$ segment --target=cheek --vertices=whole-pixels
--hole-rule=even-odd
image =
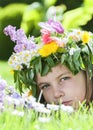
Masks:
[[[46,101],[46,102],[50,102],[53,98],[53,93],[52,89],[48,89],[50,90],[45,90],[43,91],[43,95]]]
[[[67,92],[67,94],[72,95],[70,96],[74,99],[77,99],[81,101],[84,100],[86,92],[86,88],[85,84],[79,83],[75,83],[71,82],[73,83],[69,84],[69,88]]]

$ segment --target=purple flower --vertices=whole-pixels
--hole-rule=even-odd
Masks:
[[[23,98],[16,92],[15,92],[10,96],[13,98],[17,98],[15,99]]]
[[[18,29],[16,32],[17,40],[16,38],[16,43],[19,44],[26,44],[27,42],[27,35],[26,37],[25,33],[23,29]]]
[[[1,92],[0,93],[0,102],[4,103],[3,102],[5,96],[5,92],[3,91]]]
[[[32,35],[32,38],[31,36],[29,40],[28,38],[28,42],[26,44],[26,50],[29,50],[37,48],[36,47],[36,45],[34,41],[34,37]]]
[[[10,25],[9,25],[5,28],[4,29],[4,33],[7,37],[9,35],[11,40],[14,42],[15,42],[17,37],[16,36],[16,27],[14,27]]]
[[[14,51],[16,52],[20,52],[24,50],[25,50],[26,46],[25,44],[17,44],[16,46],[15,44]]]
[[[29,38],[28,39],[26,35],[25,34],[25,33],[23,29],[20,29],[16,30],[16,27],[14,27],[10,25],[8,26],[4,29],[4,34],[8,36],[9,35],[12,41],[15,42],[16,42],[16,44],[14,48],[14,51],[17,52],[15,53],[20,52],[24,50],[29,50],[37,48],[36,47],[36,45],[34,41],[34,37],[33,36]]]
[[[1,79],[0,80],[0,91],[4,90],[7,85],[7,82],[5,80]]]
[[[63,33],[64,31],[64,30],[60,22],[55,21],[51,20],[49,20],[48,23],[51,27],[52,25],[52,27],[55,31],[59,33]]]
[[[63,27],[62,27],[61,23],[53,20],[49,20],[48,22],[40,22],[39,25],[41,27],[44,29],[45,29],[51,32],[63,33],[64,31]]]

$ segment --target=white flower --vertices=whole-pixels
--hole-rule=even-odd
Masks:
[[[37,119],[41,122],[45,123],[46,122],[50,122],[51,118],[49,117],[40,117]]]
[[[68,35],[67,33],[68,38],[72,38],[74,42],[77,42],[81,40],[81,35],[83,31],[79,30],[80,29],[76,30],[78,29],[73,29],[73,31],[68,33]]]
[[[70,113],[74,112],[74,110],[72,106],[66,106],[62,104],[61,106],[61,110],[70,114]]]
[[[30,50],[26,50],[21,52],[16,53],[12,53],[14,54],[10,57],[8,62],[11,67],[15,70],[21,70],[23,67],[24,64],[28,69],[30,66],[30,62],[34,56],[38,56],[37,51],[35,50],[28,51]]]
[[[33,102],[32,105],[34,108],[39,107],[41,108],[44,107],[44,104],[39,103],[37,102]]]
[[[11,113],[14,115],[20,116],[23,117],[24,116],[24,112],[18,111],[19,110],[15,110]]]
[[[59,105],[47,104],[47,107],[48,109],[56,111],[59,110]]]
[[[33,109],[37,112],[49,114],[51,113],[51,110],[50,110],[45,107],[36,107]]]

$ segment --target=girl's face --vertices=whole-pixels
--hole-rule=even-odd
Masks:
[[[81,102],[85,99],[86,89],[86,79],[85,75],[82,71],[77,74],[78,75],[73,75],[70,70],[66,67],[59,64],[59,65],[56,66],[51,69],[53,70],[46,75],[47,76],[41,76],[39,73],[37,76],[37,84],[40,90],[43,89],[43,95],[47,103],[54,103],[59,104],[61,100],[63,104],[66,105],[70,105],[72,106],[75,101],[79,101]]]

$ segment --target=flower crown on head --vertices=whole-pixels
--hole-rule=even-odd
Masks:
[[[40,22],[39,25],[41,28],[41,36],[37,38],[33,37],[35,36],[29,37],[27,39],[27,37],[22,29],[15,30],[17,28],[10,25],[8,26],[4,29],[4,33],[8,36],[9,35],[12,41],[16,43],[13,54],[10,57],[8,62],[14,71],[14,81],[16,82],[16,86],[22,93],[24,88],[28,88],[28,89],[32,90],[33,95],[36,95],[36,86],[35,75],[39,72],[42,76],[47,74],[47,73],[52,70],[50,69],[59,63],[65,65],[70,69],[73,74],[77,74],[80,70],[87,70],[90,78],[93,76],[93,33],[91,32],[74,29],[69,31],[65,31],[60,22],[52,20],[50,20],[46,22]]]

